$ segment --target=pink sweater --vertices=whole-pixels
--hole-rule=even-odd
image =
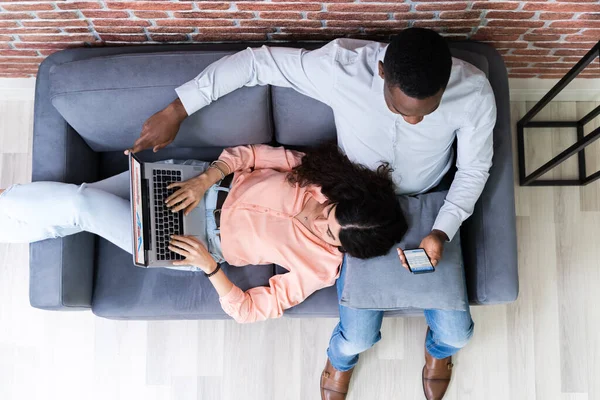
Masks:
[[[262,145],[234,147],[224,150],[219,159],[225,162],[235,173],[232,188],[223,207],[221,218],[221,234],[223,255],[228,264],[236,266],[270,264],[278,264],[290,272],[270,278],[268,287],[255,287],[244,292],[235,285],[228,294],[220,298],[222,308],[238,322],[245,323],[280,317],[283,311],[300,303],[317,290],[333,285],[339,274],[339,269],[344,257],[336,247],[330,245],[315,235],[294,217],[300,212],[311,197],[322,203],[328,200],[322,195],[319,187],[313,186],[302,188],[290,185],[286,180],[287,172],[301,163],[303,153]]]

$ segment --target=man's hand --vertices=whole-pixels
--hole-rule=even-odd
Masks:
[[[436,267],[442,257],[444,248],[444,242],[448,240],[448,236],[443,232],[439,230],[434,230],[420,242],[419,248],[424,249],[430,259],[433,266]],[[398,248],[397,251],[401,262],[404,267],[408,270],[408,264],[406,258],[402,249]]]
[[[188,116],[179,98],[177,99],[164,109],[154,114],[144,123],[140,137],[137,139],[132,148],[125,150],[124,154],[135,153],[150,148],[155,152],[165,147],[173,142],[179,130],[181,123]]]

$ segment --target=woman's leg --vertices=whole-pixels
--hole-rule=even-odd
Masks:
[[[12,186],[0,194],[0,242],[19,243],[28,243],[46,239],[65,236],[85,231],[97,234],[130,253],[132,249],[130,206],[129,201],[118,196],[104,191],[87,184],[77,185],[53,182],[35,182],[29,184]]]

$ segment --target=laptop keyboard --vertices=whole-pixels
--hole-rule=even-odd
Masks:
[[[153,169],[154,204],[156,233],[156,254],[157,260],[165,261],[178,260],[183,260],[184,257],[169,250],[170,235],[183,235],[183,211],[174,213],[169,210],[165,204],[165,200],[179,188],[167,189],[168,184],[182,181],[181,172],[177,171]]]

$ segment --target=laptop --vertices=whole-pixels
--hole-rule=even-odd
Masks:
[[[198,166],[142,162],[134,155],[130,153],[129,158],[131,211],[132,219],[133,245],[133,261],[136,266],[148,268],[172,266],[174,262],[185,258],[167,249],[172,235],[189,235],[194,236],[206,245],[205,205],[203,198],[199,204],[189,215],[185,216],[183,211],[174,213],[163,204],[167,198],[179,188],[167,189],[168,184],[185,181],[202,173],[204,169]]]

